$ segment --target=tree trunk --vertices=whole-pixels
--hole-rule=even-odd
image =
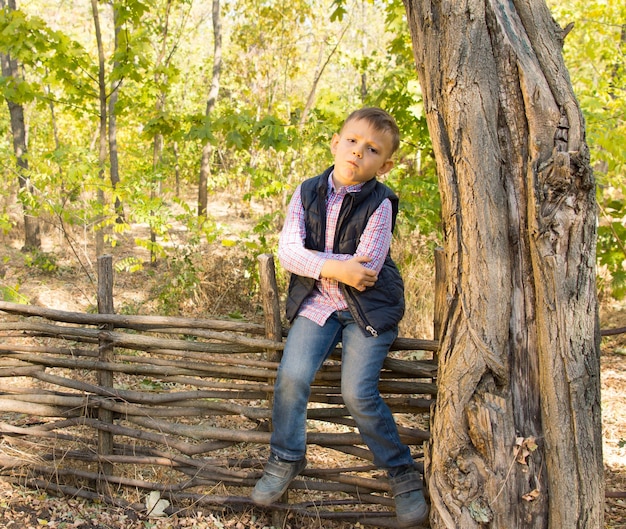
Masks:
[[[175,162],[174,166],[175,182],[175,195],[177,198],[180,197],[180,158],[179,153],[178,142],[174,141],[172,146],[174,157]]]
[[[16,157],[18,181],[20,193],[32,194],[34,190],[28,175],[27,142],[27,136],[23,105],[7,99],[13,140],[14,153]],[[24,251],[41,249],[40,227],[38,218],[32,214],[28,205],[28,200],[22,201],[24,210]],[[2,74],[5,78],[12,78],[14,83],[20,83],[19,67],[17,61],[6,54],[0,54]],[[7,7],[11,12],[17,9],[15,0],[10,0],[6,3],[2,0],[0,5],[3,9]]]
[[[206,116],[209,117],[216,103],[219,92],[220,80],[222,64],[222,29],[220,15],[220,4],[219,0],[213,0],[212,5],[212,13],[214,40],[214,53],[211,85],[208,96],[206,110]],[[208,179],[210,172],[210,158],[212,151],[211,143],[207,141],[202,150],[201,164],[199,178],[198,201],[198,215],[203,216],[207,214],[208,197],[207,193],[208,187]]]
[[[152,171],[153,171],[152,184],[150,188],[150,202],[154,203],[157,196],[161,194],[160,183],[160,178],[157,183],[157,173],[162,160],[163,140],[163,135],[159,133],[156,133],[153,139],[153,148]],[[151,243],[150,248],[150,261],[153,266],[156,266],[157,262],[157,254],[156,249],[157,235],[155,228],[154,222],[150,221],[150,239]],[[165,105],[164,100],[164,95],[162,92],[158,100],[163,102],[163,106]],[[157,216],[157,211],[151,210],[150,214],[153,218]],[[157,190],[157,185],[160,187]],[[159,105],[157,102],[157,109]]]
[[[604,483],[601,447],[599,341],[595,271],[596,213],[595,186],[584,136],[584,123],[561,55],[562,35],[543,0],[437,2],[429,0],[405,0],[425,109],[438,165],[446,254],[447,312],[440,335],[438,394],[432,425],[432,441],[427,453],[427,476],[432,505],[431,525],[437,528],[602,528]]]
[[[98,202],[102,210],[97,223],[95,232],[96,238],[96,256],[98,257],[103,254],[104,250],[105,232],[105,224],[104,219],[106,203],[106,199],[104,191],[105,167],[107,155],[107,104],[105,74],[105,60],[99,16],[97,0],[91,0],[92,10],[94,21],[98,54],[98,78],[99,100],[99,177],[101,181],[101,185],[97,191]]]
[[[108,104],[108,139],[111,187],[115,195],[114,204],[115,202],[116,222],[121,223],[124,221],[124,212],[123,205],[116,191],[120,182],[118,150],[117,147],[117,120],[116,107],[122,80],[113,80],[111,88],[111,92]],[[114,46],[116,53],[119,49],[119,34],[120,30],[118,9],[116,4],[112,3],[114,26]],[[119,67],[119,61],[115,58],[113,66],[114,70]]]

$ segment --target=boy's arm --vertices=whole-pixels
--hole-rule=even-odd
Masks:
[[[301,276],[319,279],[325,259],[321,253],[306,249],[304,245],[305,235],[304,209],[301,201],[300,186],[297,186],[289,204],[284,225],[279,238],[278,255],[279,260],[284,269]]]
[[[331,279],[347,284],[361,291],[374,285],[378,278],[377,272],[366,267],[363,263],[370,262],[370,258],[366,256],[355,256],[347,260],[327,259],[322,268],[320,277]]]
[[[324,254],[328,258],[321,271],[321,277],[338,280],[362,291],[374,285],[378,278],[378,273],[382,268],[390,247],[392,236],[392,210],[390,200],[385,200],[371,216],[361,238],[354,256],[333,254]]]
[[[391,203],[386,199],[372,215],[362,236],[355,255],[326,253],[306,249],[304,245],[305,236],[304,213],[300,193],[300,186],[294,193],[288,208],[286,220],[280,235],[278,251],[278,255],[281,265],[290,272],[306,277],[317,279],[323,278],[335,280],[349,285],[362,291],[374,284],[388,252],[391,240]]]

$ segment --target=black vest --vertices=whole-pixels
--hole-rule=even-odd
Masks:
[[[351,286],[339,283],[353,317],[366,334],[375,336],[396,326],[404,314],[405,306],[403,281],[395,264],[388,253],[375,285],[361,292]],[[395,226],[399,202],[398,198],[388,187],[374,179],[364,184],[360,192],[348,193],[344,198],[337,223],[333,253],[354,254],[370,217],[385,199],[390,199],[392,206],[392,231]],[[306,229],[305,248],[324,252],[326,232],[326,199],[328,191],[328,178],[333,168],[332,166],[323,173],[302,183],[301,194],[305,215],[305,225]],[[291,322],[295,319],[302,303],[312,291],[315,285],[314,279],[291,274],[286,310],[287,317]]]

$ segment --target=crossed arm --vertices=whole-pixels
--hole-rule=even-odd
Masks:
[[[298,187],[290,203],[285,223],[280,237],[278,255],[282,266],[289,271],[299,275],[316,279],[330,279],[349,285],[361,291],[374,285],[378,278],[378,273],[382,267],[391,243],[391,203],[386,199],[370,218],[354,255],[346,254],[335,254],[331,252],[318,252],[304,248],[305,233],[304,212]]]

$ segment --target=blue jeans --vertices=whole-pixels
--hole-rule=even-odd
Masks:
[[[395,422],[390,410],[381,397],[378,388],[381,368],[390,346],[397,336],[397,328],[373,337],[366,336],[353,319],[349,311],[340,311],[333,314],[322,327],[304,317],[297,317],[289,332],[276,380],[273,410],[273,431],[271,439],[271,451],[280,458],[289,461],[298,461],[306,455],[306,419],[307,405],[311,390],[311,384],[316,374],[338,343],[342,341],[341,393],[345,404],[355,421],[362,437],[374,456],[374,462],[379,468],[388,469],[413,464],[409,448],[401,442]]]

